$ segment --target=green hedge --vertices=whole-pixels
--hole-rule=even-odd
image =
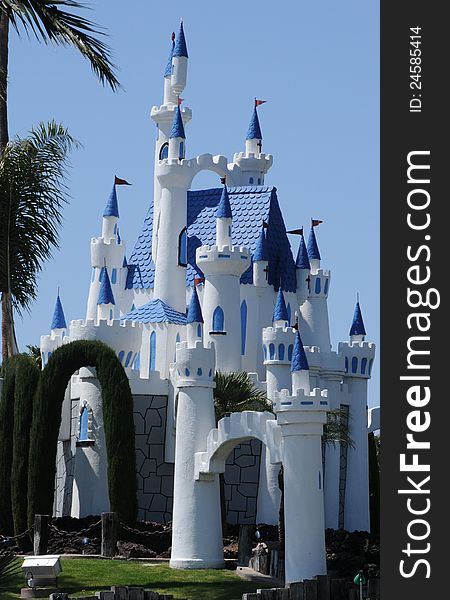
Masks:
[[[34,402],[30,441],[30,466],[28,476],[28,524],[32,524],[35,514],[52,514],[56,465],[57,439],[61,421],[61,411],[65,390],[73,373],[83,367],[95,367],[102,392],[103,413],[105,437],[108,460],[108,484],[111,511],[116,512],[123,521],[132,522],[136,519],[137,509],[133,409],[133,401],[127,376],[120,362],[111,348],[98,341],[76,341],[61,347],[54,351],[40,377]]]
[[[13,441],[14,401],[15,375],[14,368],[15,356],[3,364],[3,372],[4,378],[2,392],[0,402],[0,533],[10,535],[13,530],[11,498],[11,472]]]

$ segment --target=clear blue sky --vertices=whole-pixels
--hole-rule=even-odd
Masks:
[[[69,183],[71,202],[65,209],[61,246],[40,276],[38,298],[30,314],[16,320],[19,345],[38,344],[40,335],[49,331],[58,284],[67,320],[84,317],[90,276],[90,237],[100,235],[101,217],[115,174],[134,183],[131,188],[118,188],[122,235],[130,253],[151,198],[155,128],[149,117],[151,105],[161,104],[164,68],[170,47],[170,34],[183,16],[190,59],[185,104],[193,110],[193,120],[187,129],[187,156],[205,153],[232,155],[243,148],[254,96],[268,101],[259,110],[265,151],[274,155],[274,164],[265,182],[276,185],[287,228],[307,227],[311,217],[325,221],[316,231],[324,267],[332,270],[329,304],[333,346],[347,338],[358,290],[369,340],[379,341],[379,1],[331,0],[277,2],[209,1],[159,3],[144,1],[93,0],[90,16],[108,30],[124,90],[115,94],[98,83],[86,62],[73,50],[37,44],[34,40],[12,34],[10,57],[9,92],[10,135],[23,135],[40,120],[55,119],[64,123],[84,147],[73,154]],[[377,359],[370,388],[370,404],[378,404],[379,364]],[[218,186],[217,177],[210,173],[196,178],[193,188]],[[298,239],[291,238],[294,253]]]

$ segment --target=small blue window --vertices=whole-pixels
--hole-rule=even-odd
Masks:
[[[357,357],[353,357],[352,360],[352,373],[357,373],[358,365],[358,361]]]
[[[288,323],[291,323],[291,308],[290,303],[288,303],[286,309],[287,307]]]
[[[240,308],[241,314],[241,356],[245,355],[246,345],[246,340],[247,318],[247,304],[244,299],[241,304],[241,310]]]
[[[365,374],[367,366],[367,358],[364,357],[361,362],[361,374]]]
[[[261,178],[258,178],[258,185],[262,184],[261,183]]]
[[[264,345],[263,347],[264,359],[265,361],[267,358],[267,347]]]
[[[150,344],[149,363],[149,367],[150,371],[155,371],[156,357],[156,333],[153,331],[150,336]]]
[[[275,345],[271,343],[269,346],[269,356],[270,360],[274,360],[275,358]]]
[[[198,376],[202,376],[202,369],[200,368],[197,369],[197,374]]]
[[[181,160],[185,158],[185,144],[182,140],[180,143],[179,152],[179,159]]]
[[[135,360],[133,365],[133,369],[137,371],[141,370],[140,369],[140,352],[138,352]]]
[[[96,270],[94,266],[92,269],[91,282],[94,282],[95,278],[95,270]]]
[[[317,277],[315,283],[315,292],[316,294],[320,294],[321,288],[321,281],[319,277]]]
[[[328,292],[329,285],[329,281],[328,277],[325,281],[324,288],[324,294],[326,295]]]
[[[285,354],[285,348],[284,344],[279,344],[278,349],[278,354],[279,360],[284,360]]]
[[[168,157],[169,146],[167,142],[163,144],[160,150],[159,157],[160,160],[167,159]]]
[[[292,361],[293,348],[293,344],[290,344],[288,347],[288,360],[291,361]]]
[[[129,351],[126,358],[125,365],[123,366],[127,367],[129,366],[132,356],[132,351]]]
[[[230,238],[232,234],[231,231],[231,226],[229,226],[228,229],[228,235]]]
[[[249,178],[249,183],[252,184],[254,183],[254,178],[252,177]]]
[[[224,331],[224,313],[221,307],[219,306],[214,310],[213,317],[213,331],[219,332],[220,331]]]
[[[109,314],[109,320],[113,320],[113,311],[114,310],[110,309]]]
[[[117,269],[115,268],[112,269],[111,279],[111,283],[114,284],[117,282]]]
[[[210,369],[208,374],[210,378],[212,375],[212,369]]]
[[[198,323],[197,328],[197,337],[200,338],[202,337],[202,327],[201,323]]]
[[[187,266],[187,240],[186,227],[181,232],[179,236],[178,264],[181,266]]]
[[[88,410],[86,406],[85,405],[82,409],[80,416],[80,427],[79,440],[81,441],[85,441],[89,439],[88,436],[88,423],[89,415]]]
[[[123,362],[123,360],[125,352],[123,350],[118,353],[118,358],[121,363]]]
[[[349,364],[348,357],[345,357],[345,372],[348,372],[349,370]]]
[[[190,372],[188,368],[186,368],[185,371],[185,375],[188,376],[190,375]]]

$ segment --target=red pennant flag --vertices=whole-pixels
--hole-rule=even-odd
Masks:
[[[322,220],[312,219],[311,220],[311,227],[314,227],[322,223],[324,222]]]
[[[173,43],[175,40],[175,32],[172,32],[171,38]]]
[[[115,175],[114,181],[114,185],[131,185],[130,183],[123,179],[119,178],[116,176]]]
[[[303,235],[303,228],[299,229],[298,229],[287,231],[286,233],[290,234],[299,235]]]
[[[182,105],[180,104],[185,100],[182,98],[178,97],[178,106]]]
[[[256,107],[268,101],[257,99],[255,97],[255,107]]]

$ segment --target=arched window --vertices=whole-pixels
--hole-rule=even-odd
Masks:
[[[241,316],[241,355],[245,355],[246,343],[247,316],[247,304],[244,299],[241,304],[241,310],[240,308]]]
[[[202,327],[201,323],[198,323],[197,328],[197,337],[200,338],[202,337]]]
[[[198,376],[202,376],[202,369],[199,367],[197,370],[197,374]]]
[[[261,178],[258,178],[258,185],[261,185]]]
[[[275,346],[272,342],[269,346],[269,356],[270,360],[274,360],[275,358]]]
[[[156,335],[155,331],[153,331],[150,336],[150,344],[149,363],[149,367],[150,371],[155,371],[156,353]]]
[[[284,344],[279,344],[278,349],[278,356],[279,360],[284,360],[285,354],[285,348]]]
[[[127,367],[129,366],[132,356],[132,351],[129,351],[126,358],[125,365],[123,366]]]
[[[123,350],[118,353],[118,358],[121,363],[123,362],[123,360],[125,352]]]
[[[288,322],[290,325],[291,321],[291,308],[290,303],[288,303],[286,308],[287,308]]]
[[[348,357],[345,357],[345,372],[348,372],[349,370],[349,364]]]
[[[265,345],[263,347],[264,360],[268,359],[267,358],[267,349]]]
[[[221,307],[219,306],[214,310],[213,317],[213,331],[217,332],[224,331],[224,313]]]
[[[138,352],[135,360],[133,365],[133,369],[137,371],[141,370],[140,369],[140,352]]]
[[[325,281],[324,288],[324,294],[326,295],[328,292],[329,285],[329,281],[328,277]]]
[[[82,409],[80,414],[79,431],[79,441],[86,441],[89,439],[88,434],[89,412],[86,404]]]
[[[361,362],[361,374],[365,374],[367,365],[367,358],[364,357]]]
[[[115,268],[112,269],[111,278],[111,283],[114,284],[117,282],[117,269]]]
[[[180,143],[179,152],[179,159],[181,160],[185,158],[185,142],[181,141]]]
[[[254,183],[254,178],[252,177],[249,178],[249,183],[252,184]]]
[[[357,373],[358,363],[358,361],[357,357],[353,357],[352,360],[352,373]]]
[[[159,154],[159,160],[167,159],[168,157],[169,146],[168,141],[161,146],[161,148]]]
[[[293,348],[293,344],[290,344],[288,347],[288,360],[291,361],[292,361]]]
[[[317,277],[315,283],[315,292],[316,294],[320,294],[321,288],[321,281],[319,277]]]
[[[114,310],[110,309],[109,314],[109,320],[113,320],[113,311]]]
[[[181,266],[187,266],[187,238],[186,227],[181,232],[179,236],[178,257],[178,264]]]

